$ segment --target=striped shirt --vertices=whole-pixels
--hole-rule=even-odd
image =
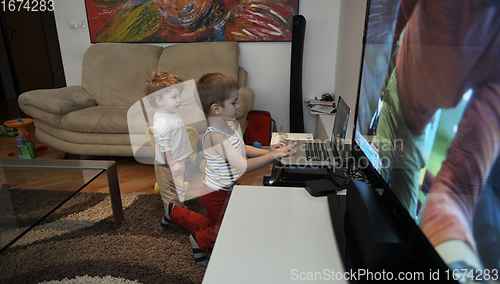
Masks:
[[[207,163],[205,170],[206,175],[204,183],[210,188],[217,191],[222,190],[227,191],[231,191],[238,178],[243,174],[233,166],[232,166],[226,161],[222,155],[211,155],[204,151],[205,158]],[[239,153],[243,155],[243,146],[235,128],[228,122],[229,127],[234,131],[235,135],[230,135],[213,127],[208,127],[202,141],[203,141],[206,135],[211,132],[218,132],[227,136],[232,145]]]

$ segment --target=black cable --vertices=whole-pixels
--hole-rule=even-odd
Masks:
[[[332,179],[336,184],[336,185],[341,187],[345,187],[346,185],[340,182],[336,179],[334,175],[330,174],[330,175]]]
[[[347,178],[345,182],[341,182],[337,180],[336,176],[343,178],[346,178],[339,175],[334,174],[334,168],[333,168],[329,171],[328,171],[331,178],[335,183],[343,189],[338,188],[337,190],[342,190],[346,188],[346,186]]]

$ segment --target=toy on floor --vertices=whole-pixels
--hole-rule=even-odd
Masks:
[[[48,148],[45,146],[40,146],[35,149],[37,153],[38,152],[42,152],[47,151]],[[13,152],[9,152],[11,153],[8,153],[8,157],[13,157],[17,155]]]
[[[36,157],[35,145],[34,144],[30,139],[29,132],[25,132],[25,136],[22,135],[18,135],[15,140],[16,142],[17,147],[21,149],[20,150],[17,156],[20,159],[35,159]]]
[[[191,188],[191,186],[189,182],[184,182],[184,186],[185,192],[190,192]],[[160,195],[158,183],[155,183],[154,188],[154,192],[156,195]]]
[[[198,168],[200,172],[204,173],[206,165],[206,161],[204,157],[202,146],[199,140],[199,133],[195,128],[190,126],[186,126],[186,130],[188,134],[193,152],[186,161],[186,172],[188,173],[192,172],[196,168]]]
[[[205,170],[206,164],[206,160],[204,159],[203,150],[201,144],[199,140],[199,135],[197,130],[193,127],[189,126],[185,126],[189,137],[193,152],[186,161],[185,168],[185,174],[192,172],[196,167],[202,174]],[[155,148],[155,142],[153,132],[153,127],[149,126],[146,130],[146,136],[149,143],[151,147]],[[186,195],[190,192],[191,186],[189,182],[185,181],[184,184]],[[161,193],[159,193],[158,182],[154,186],[154,193],[158,195]]]
[[[13,128],[16,128],[19,135],[24,135],[26,132],[26,127],[32,123],[33,123],[33,119],[29,118],[17,118],[19,119],[11,120],[4,122],[5,126]]]
[[[3,125],[0,125],[0,135],[6,137],[14,137],[18,135],[18,132],[16,128],[12,127],[7,127]]]

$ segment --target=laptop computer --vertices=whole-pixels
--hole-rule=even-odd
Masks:
[[[296,153],[287,157],[281,158],[281,164],[288,167],[297,166],[297,167],[314,166],[321,166],[328,167],[335,166],[336,162],[336,157],[341,157],[344,147],[345,139],[350,113],[350,109],[341,96],[339,96],[333,128],[330,142],[313,141],[303,140],[295,141],[287,140],[287,144],[297,141],[297,145],[292,148]]]

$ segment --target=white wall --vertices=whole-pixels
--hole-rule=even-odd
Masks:
[[[352,139],[352,135],[353,125],[359,80],[361,59],[364,24],[366,5],[366,0],[341,0],[340,10],[339,31],[337,49],[338,47],[335,82],[335,94],[342,96],[351,109],[351,114],[346,139]]]
[[[360,0],[300,0],[299,5],[299,11],[306,19],[306,29],[304,51],[303,78],[303,88],[304,98],[318,96],[326,92],[333,92],[335,88],[337,47],[338,30],[341,1],[356,2]],[[282,125],[289,130],[289,95],[291,42],[240,42],[240,65],[248,71],[248,87],[252,88],[256,94],[254,109],[267,110],[271,112],[272,116],[277,122],[278,127]],[[88,28],[82,29],[69,29],[68,19],[86,19],[84,0],[54,0],[55,14],[67,85],[81,85],[81,77],[82,60],[85,50],[91,45]],[[314,134],[314,117],[305,109],[304,115],[305,119],[306,131]],[[354,101],[356,93],[352,93]]]
[[[306,18],[306,27],[304,48],[303,77],[303,98],[313,98],[334,90],[335,64],[340,0],[301,0],[299,4],[299,13]],[[241,50],[240,65],[249,72],[248,86],[256,92],[256,98],[254,109],[268,110],[277,122],[278,128],[282,125],[285,129],[289,131],[289,110],[291,43],[268,43],[264,42],[258,43],[251,42],[246,43],[241,42],[240,46]],[[314,126],[315,120],[314,116],[309,114],[308,110],[304,105],[304,112],[305,128],[307,132],[314,133]]]
[[[303,98],[310,98],[319,97],[325,93],[330,93],[334,92],[336,59],[337,51],[339,25],[340,1],[336,0],[328,0],[324,1],[318,0],[311,1],[305,0],[300,1],[300,13],[307,19],[306,28],[304,52],[303,75]],[[304,108],[304,112],[305,126],[306,132],[315,133],[314,128],[316,116],[310,114],[308,109]]]
[[[62,58],[66,80],[68,86],[81,84],[82,70],[82,62],[83,56],[87,48],[91,45],[90,40],[90,36],[87,23],[87,28],[74,29],[70,29],[68,23],[68,19],[85,19],[86,23],[86,13],[84,0],[54,0],[54,11]]]

